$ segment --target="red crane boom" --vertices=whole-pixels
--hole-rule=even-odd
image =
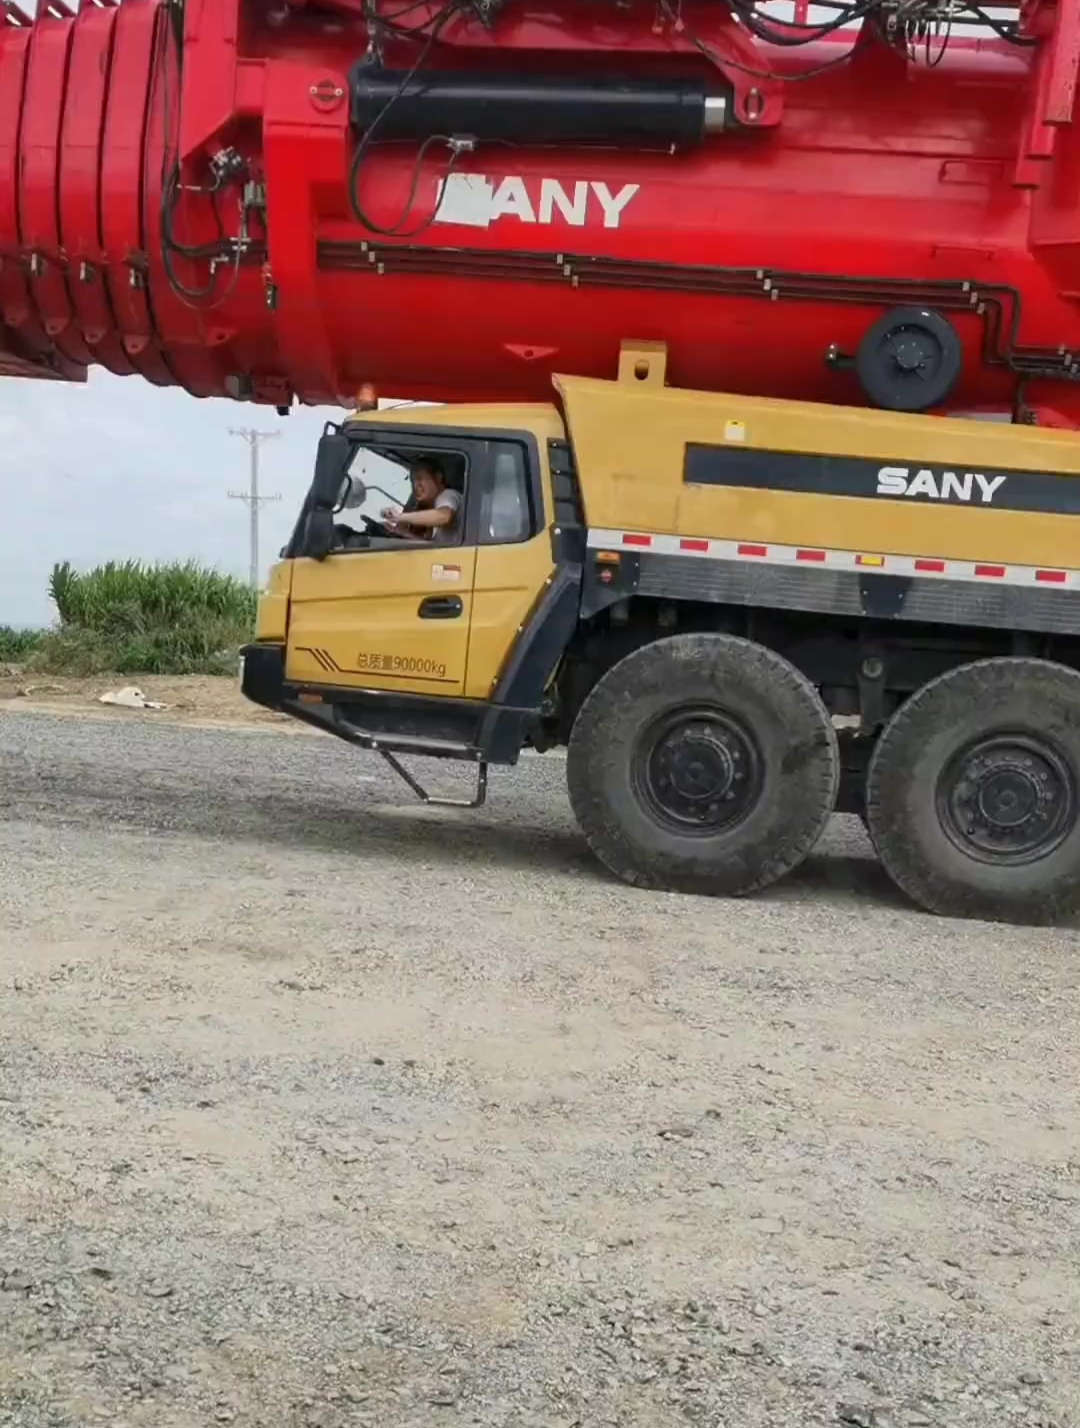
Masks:
[[[0,0],[0,374],[80,380],[91,365],[192,391],[276,404],[344,401],[364,382],[394,396],[433,400],[548,398],[552,371],[611,375],[622,339],[666,341],[672,382],[702,388],[919,410],[997,409],[1069,426],[1080,420],[1080,136],[1075,119],[1080,39],[1080,0],[1035,0],[989,11],[975,0],[833,0],[821,22],[800,3],[781,17],[748,0],[132,0],[121,3],[44,3],[36,19]]]

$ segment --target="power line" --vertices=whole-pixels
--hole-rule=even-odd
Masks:
[[[281,500],[281,494],[261,495],[259,488],[259,461],[261,444],[280,437],[280,431],[266,432],[250,428],[230,429],[230,435],[241,438],[249,445],[250,461],[249,490],[245,492],[229,491],[229,498],[244,501],[249,506],[250,528],[250,582],[253,588],[258,588],[260,584],[259,530],[259,517],[261,506],[266,503]]]

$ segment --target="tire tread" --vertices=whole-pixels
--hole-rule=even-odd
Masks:
[[[880,737],[870,763],[866,785],[866,825],[877,854],[891,879],[907,896],[927,910],[942,915],[1034,924],[1051,922],[1080,908],[1080,832],[1071,833],[1064,846],[1073,848],[1072,863],[1059,847],[1040,863],[1021,865],[1028,871],[1018,878],[1006,864],[994,865],[971,859],[966,879],[946,865],[962,869],[961,856],[935,857],[901,799],[920,747],[951,716],[959,722],[974,708],[999,709],[1004,699],[1019,694],[1032,706],[1031,727],[1037,731],[1046,725],[1056,704],[1073,702],[1070,763],[1080,773],[1080,673],[1048,660],[1022,657],[1002,657],[973,662],[938,675],[909,698],[893,716]],[[1031,870],[1042,869],[1041,882]]]
[[[692,634],[658,640],[639,648],[608,671],[592,690],[578,714],[571,735],[567,763],[568,786],[573,811],[594,853],[622,880],[634,886],[740,895],[767,887],[803,861],[817,841],[834,806],[839,782],[840,764],[835,732],[816,690],[789,662],[765,647],[732,635]],[[813,760],[804,796],[811,808],[809,817],[787,819],[784,832],[763,857],[752,851],[718,876],[712,860],[688,858],[682,871],[643,866],[640,854],[632,848],[596,773],[595,760],[603,759],[610,729],[634,718],[649,665],[671,683],[670,664],[715,667],[718,660],[734,665],[753,681],[774,686],[777,702],[799,710],[812,734],[808,741],[819,740],[821,756]]]

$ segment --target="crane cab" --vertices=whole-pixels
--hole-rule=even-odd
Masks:
[[[552,666],[529,657],[538,608],[553,589],[560,537],[553,535],[552,453],[564,442],[564,426],[554,406],[424,409],[422,423],[416,411],[360,414],[323,432],[314,477],[295,529],[262,599],[256,643],[245,656],[245,687],[277,660],[276,683],[304,693],[306,717],[369,747],[488,760],[495,731],[500,748],[516,759],[528,710],[535,713]],[[433,512],[450,510],[443,525],[427,524]]]

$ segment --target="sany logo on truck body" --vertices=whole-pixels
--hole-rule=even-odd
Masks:
[[[515,218],[521,223],[547,225],[562,222],[575,227],[600,226],[610,229],[619,228],[625,210],[640,190],[640,185],[633,183],[614,188],[601,181],[569,181],[508,175],[497,179],[483,174],[453,173],[440,183],[435,223],[487,228],[500,218]]]
[[[890,496],[921,497],[939,501],[973,502],[976,497],[981,504],[992,504],[995,495],[1007,479],[1005,474],[989,477],[982,473],[969,471],[962,474],[953,470],[934,471],[928,468],[914,468],[899,466],[885,466],[879,469],[877,479],[877,494]]]

